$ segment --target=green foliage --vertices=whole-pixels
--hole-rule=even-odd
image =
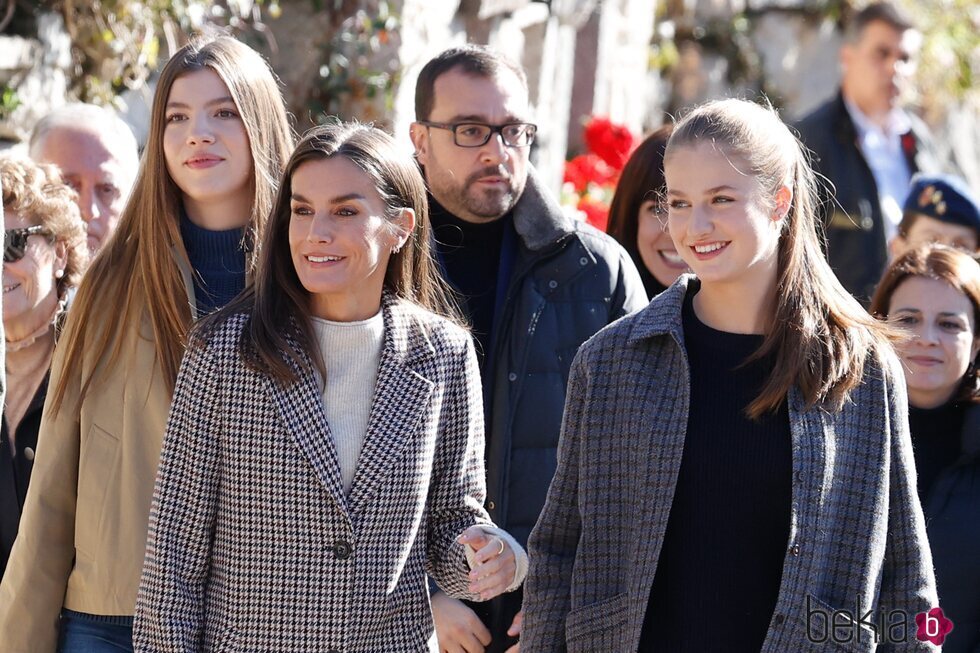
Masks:
[[[172,51],[182,44],[187,35],[197,32],[209,25],[224,27],[240,37],[254,37],[263,33],[265,15],[273,18],[282,12],[277,0],[44,0],[40,8],[60,12],[72,41],[74,65],[71,94],[79,100],[111,105],[116,95],[130,88],[140,88],[158,66],[162,51]]]
[[[774,0],[772,9],[755,9],[725,17],[700,20],[695,17],[694,8],[701,5],[681,0],[657,0],[656,17],[657,32],[651,45],[650,66],[668,76],[681,62],[685,45],[695,45],[700,53],[720,55],[728,62],[727,81],[734,86],[744,85],[766,90],[770,83],[764,77],[751,36],[753,20],[766,11],[793,11],[812,17],[816,21],[830,21],[842,28],[850,16],[874,0],[810,0],[793,9],[780,9]],[[969,99],[980,103],[980,4],[975,0],[892,0],[907,12],[923,35],[923,45],[914,84],[919,96],[918,100],[929,112],[940,113],[949,105]]]
[[[980,96],[980,7],[975,0],[933,0],[929,2],[906,0],[904,6],[923,35],[923,42],[916,76],[918,91],[929,102],[940,103]]]
[[[15,90],[6,85],[0,93],[0,120],[4,120],[8,119],[12,112],[20,106],[21,102]]]
[[[760,71],[760,62],[751,40],[751,22],[746,13],[738,13],[729,18],[720,17],[698,22],[689,14],[686,5],[677,6],[668,0],[660,0],[656,10],[658,28],[651,44],[650,67],[668,75],[680,63],[682,47],[686,44],[693,44],[702,51],[720,55],[728,62],[727,77],[730,84],[738,85],[757,78]]]
[[[332,116],[348,118],[357,117],[364,121],[384,119],[393,109],[394,93],[400,74],[396,57],[390,56],[392,39],[396,39],[401,25],[400,19],[385,0],[368,3],[370,7],[358,9],[339,25],[333,37],[323,49],[318,79],[309,97],[308,106],[315,121],[321,124]]]

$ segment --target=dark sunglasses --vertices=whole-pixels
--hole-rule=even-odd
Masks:
[[[18,261],[24,257],[29,235],[49,235],[49,233],[42,225],[36,225],[24,228],[6,229],[4,232],[4,249],[3,262],[14,262]]]

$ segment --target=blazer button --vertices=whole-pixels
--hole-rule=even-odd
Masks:
[[[775,626],[780,626],[784,623],[785,619],[785,615],[781,613],[778,613],[774,615],[773,621]]]
[[[25,459],[29,461],[33,461],[35,457],[35,451],[30,447],[25,447],[24,451],[24,455]]]
[[[342,540],[337,540],[333,548],[335,557],[342,560],[350,557],[352,553],[352,547],[349,542]]]
[[[790,547],[790,553],[794,556],[799,556],[801,552],[801,548],[799,544],[795,544]]]
[[[549,289],[553,289],[557,288],[558,284],[558,282],[554,280],[549,280],[548,285]]]
[[[509,381],[513,382],[517,380],[517,374],[513,372],[512,372],[508,374],[508,377]]]
[[[804,478],[804,473],[800,470],[798,470],[794,472],[794,478],[796,482],[800,483],[802,482]]]
[[[495,508],[495,502],[491,500],[487,504],[487,509],[490,510],[494,510]]]

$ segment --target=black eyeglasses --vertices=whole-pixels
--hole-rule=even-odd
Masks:
[[[3,262],[16,262],[24,257],[27,243],[29,236],[38,234],[47,235],[50,233],[42,226],[38,225],[23,228],[5,229],[4,234],[4,251]]]
[[[499,133],[505,145],[512,147],[527,147],[533,143],[537,129],[536,124],[518,122],[495,125],[475,122],[445,123],[426,121],[417,121],[423,126],[449,130],[453,132],[454,142],[457,146],[468,148],[481,147],[488,143],[493,134]]]

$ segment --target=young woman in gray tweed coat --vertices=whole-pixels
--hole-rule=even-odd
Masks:
[[[417,167],[380,129],[340,124],[313,129],[303,138],[287,165],[260,254],[255,284],[199,328],[180,369],[159,469],[135,621],[136,651],[284,651],[364,653],[438,651],[427,597],[429,575],[451,596],[484,600],[518,587],[526,571],[526,555],[507,534],[493,527],[484,509],[483,416],[478,369],[471,338],[457,323],[431,256],[424,183]]]
[[[581,347],[572,367],[558,465],[544,510],[529,541],[531,567],[525,589],[522,649],[533,653],[723,651],[727,653],[930,650],[941,638],[941,625],[916,616],[937,606],[932,564],[916,490],[903,375],[891,343],[895,334],[871,318],[838,282],[822,254],[816,228],[815,180],[799,143],[772,110],[743,100],[726,100],[699,107],[678,124],[666,149],[667,225],[677,250],[697,276],[683,276],[645,309],[609,326]]]

